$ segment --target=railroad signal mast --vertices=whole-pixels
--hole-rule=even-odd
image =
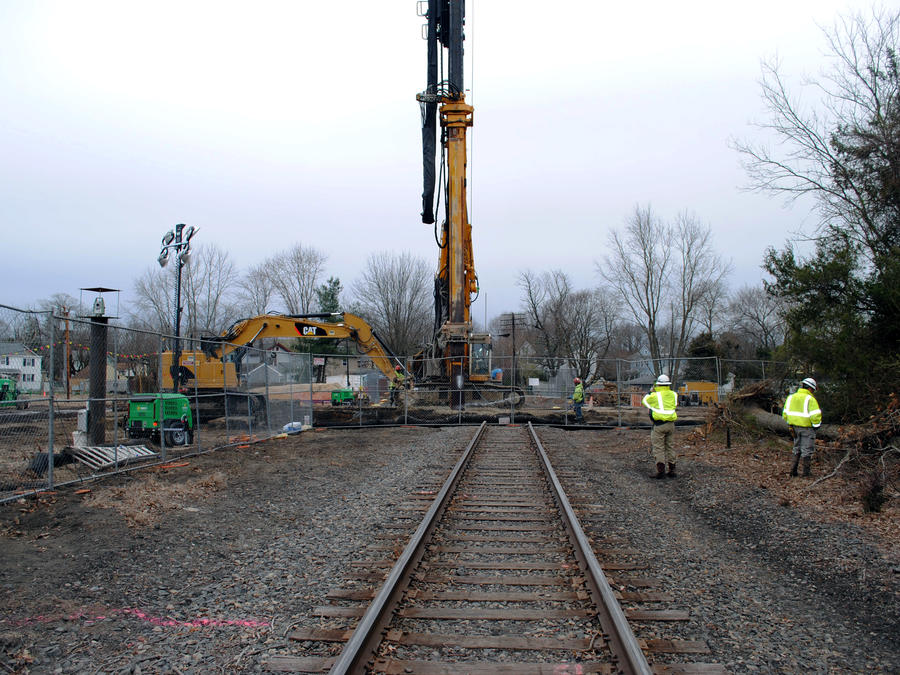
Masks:
[[[464,101],[463,54],[465,0],[430,0],[418,4],[420,16],[427,17],[426,33],[427,47],[427,89],[416,96],[422,108],[423,169],[424,179],[422,221],[427,224],[435,224],[436,144],[437,118],[441,129],[441,156],[440,175],[443,179],[445,218],[435,235],[440,248],[439,261],[434,290],[435,318],[433,342],[425,355],[423,372],[417,373],[417,379],[449,381],[453,407],[463,407],[465,399],[465,385],[469,382],[488,382],[490,366],[490,335],[472,335],[471,302],[478,292],[478,282],[474,267],[470,224],[468,218],[466,180],[467,152],[466,142],[467,130],[473,123],[473,108]],[[448,73],[446,79],[439,79],[440,49],[448,50]]]

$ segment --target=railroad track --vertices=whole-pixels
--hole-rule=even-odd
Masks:
[[[314,655],[269,657],[267,668],[275,671],[443,675],[451,673],[487,674],[492,673],[542,674],[587,673],[701,673],[724,672],[717,664],[695,663],[649,664],[646,653],[707,653],[706,644],[683,640],[637,639],[627,619],[645,622],[683,620],[685,612],[632,609],[627,617],[618,601],[654,603],[667,599],[664,594],[646,590],[648,580],[620,578],[612,588],[532,427],[488,427],[483,423],[439,491],[430,499],[413,499],[394,526],[402,535],[414,529],[405,548],[375,543],[368,552],[375,557],[353,563],[345,585],[328,593],[331,603],[314,611],[326,622],[345,622],[344,627],[301,629],[288,636]],[[639,563],[604,563],[619,572],[641,568]]]

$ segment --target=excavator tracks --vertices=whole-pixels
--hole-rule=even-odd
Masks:
[[[691,672],[702,673],[724,672],[717,664],[685,663],[651,667],[644,652],[707,653],[705,643],[637,638],[629,625],[629,617],[642,622],[678,620],[683,613],[649,609],[627,617],[618,600],[653,603],[665,599],[662,594],[645,589],[643,580],[624,577],[641,565],[635,563],[609,564],[620,577],[612,588],[532,427],[487,427],[483,423],[445,482],[432,500],[414,499],[403,510],[414,517],[398,519],[393,525],[409,542],[402,551],[376,542],[369,550],[369,559],[355,562],[343,585],[329,592],[330,604],[314,610],[323,622],[345,626],[297,630],[288,637],[303,646],[303,656],[274,656],[267,662],[270,670],[296,672],[419,674],[424,675],[510,673],[522,674]]]

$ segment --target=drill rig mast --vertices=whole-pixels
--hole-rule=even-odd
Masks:
[[[429,0],[427,14],[428,65],[426,90],[418,95],[423,117],[423,157],[424,179],[422,222],[434,225],[435,165],[437,120],[439,114],[442,150],[441,173],[446,170],[444,197],[445,219],[435,234],[440,249],[439,262],[434,288],[435,320],[433,341],[427,350],[417,374],[417,380],[449,382],[453,407],[464,406],[466,389],[489,381],[490,361],[490,335],[472,335],[471,302],[479,291],[472,250],[471,225],[468,219],[466,173],[467,158],[466,135],[473,122],[473,108],[465,102],[463,71],[463,35],[465,0]],[[442,81],[438,77],[439,52],[443,47],[448,50],[448,77]]]

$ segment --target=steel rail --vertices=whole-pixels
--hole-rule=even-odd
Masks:
[[[364,673],[365,666],[373,657],[381,641],[383,633],[390,621],[393,608],[400,599],[412,572],[419,563],[425,551],[425,545],[452,497],[463,471],[468,464],[472,454],[486,427],[486,422],[482,422],[475,435],[454,467],[401,555],[392,568],[386,580],[360,621],[330,670],[330,675],[344,675],[348,673]]]
[[[528,428],[550,483],[552,495],[557,503],[576,556],[582,565],[587,581],[588,588],[599,611],[599,619],[602,628],[609,639],[611,651],[621,672],[629,674],[651,675],[652,671],[611,588],[586,536],[567,498],[559,480],[530,421]]]

